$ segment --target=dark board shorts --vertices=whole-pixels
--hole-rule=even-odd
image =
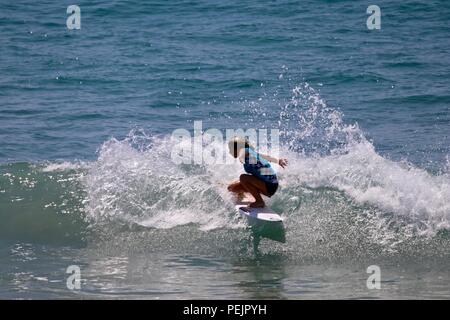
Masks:
[[[274,183],[266,182],[265,183],[268,195],[266,196],[271,197],[273,195],[274,195],[278,188],[278,183]]]

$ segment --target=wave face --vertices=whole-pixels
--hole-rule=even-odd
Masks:
[[[191,250],[207,253],[217,249],[233,254],[248,234],[245,230],[245,223],[234,214],[232,200],[226,189],[226,184],[237,178],[243,169],[237,162],[228,164],[176,165],[170,158],[173,143],[168,135],[148,135],[142,130],[133,130],[124,140],[111,138],[99,148],[97,160],[89,163],[74,163],[14,164],[2,166],[0,179],[1,217],[0,235],[3,240],[16,239],[48,243],[79,245],[94,245],[113,240],[116,247],[151,247],[157,250]],[[267,202],[286,218],[288,244],[283,246],[270,242],[264,242],[263,248],[281,252],[291,258],[356,258],[375,255],[448,256],[450,220],[450,180],[448,172],[433,174],[404,161],[394,161],[380,155],[356,124],[346,124],[341,113],[327,105],[316,91],[306,83],[293,88],[290,97],[276,109],[272,108],[272,116],[276,116],[281,134],[281,153],[290,160],[289,168],[278,171],[282,188]],[[226,152],[226,143],[212,142],[216,149]],[[248,108],[260,113],[261,105],[251,103]]]
[[[84,217],[84,206],[86,195],[79,178],[83,175],[83,166],[69,163],[38,165],[23,163],[15,163],[0,166],[0,240],[13,241],[22,241],[32,243],[49,243],[63,245],[72,245],[76,246],[85,245],[88,225]]]

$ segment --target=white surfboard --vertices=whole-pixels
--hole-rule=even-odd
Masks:
[[[283,221],[282,217],[271,209],[272,208],[267,207],[261,208],[249,208],[247,205],[253,201],[246,199],[244,199],[244,201],[239,202],[235,207],[238,212],[242,215],[248,217],[255,218],[263,221],[272,222],[279,222]]]
[[[252,196],[247,196],[235,205],[236,211],[242,216],[246,218],[253,231],[259,236],[285,243],[285,232],[283,223],[283,219],[278,213],[274,212],[271,208],[267,207],[261,208],[251,208],[247,206],[254,201]]]

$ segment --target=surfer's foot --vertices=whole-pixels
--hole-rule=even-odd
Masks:
[[[254,208],[261,208],[265,207],[265,203],[263,202],[252,202],[254,203],[250,203],[249,206],[249,207]]]

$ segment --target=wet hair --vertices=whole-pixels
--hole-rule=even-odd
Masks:
[[[247,138],[239,137],[240,136],[235,136],[228,142],[228,146],[230,150],[230,153],[232,153],[233,157],[236,158],[238,157],[238,151],[242,148],[250,148],[254,149],[253,145],[251,144]]]

